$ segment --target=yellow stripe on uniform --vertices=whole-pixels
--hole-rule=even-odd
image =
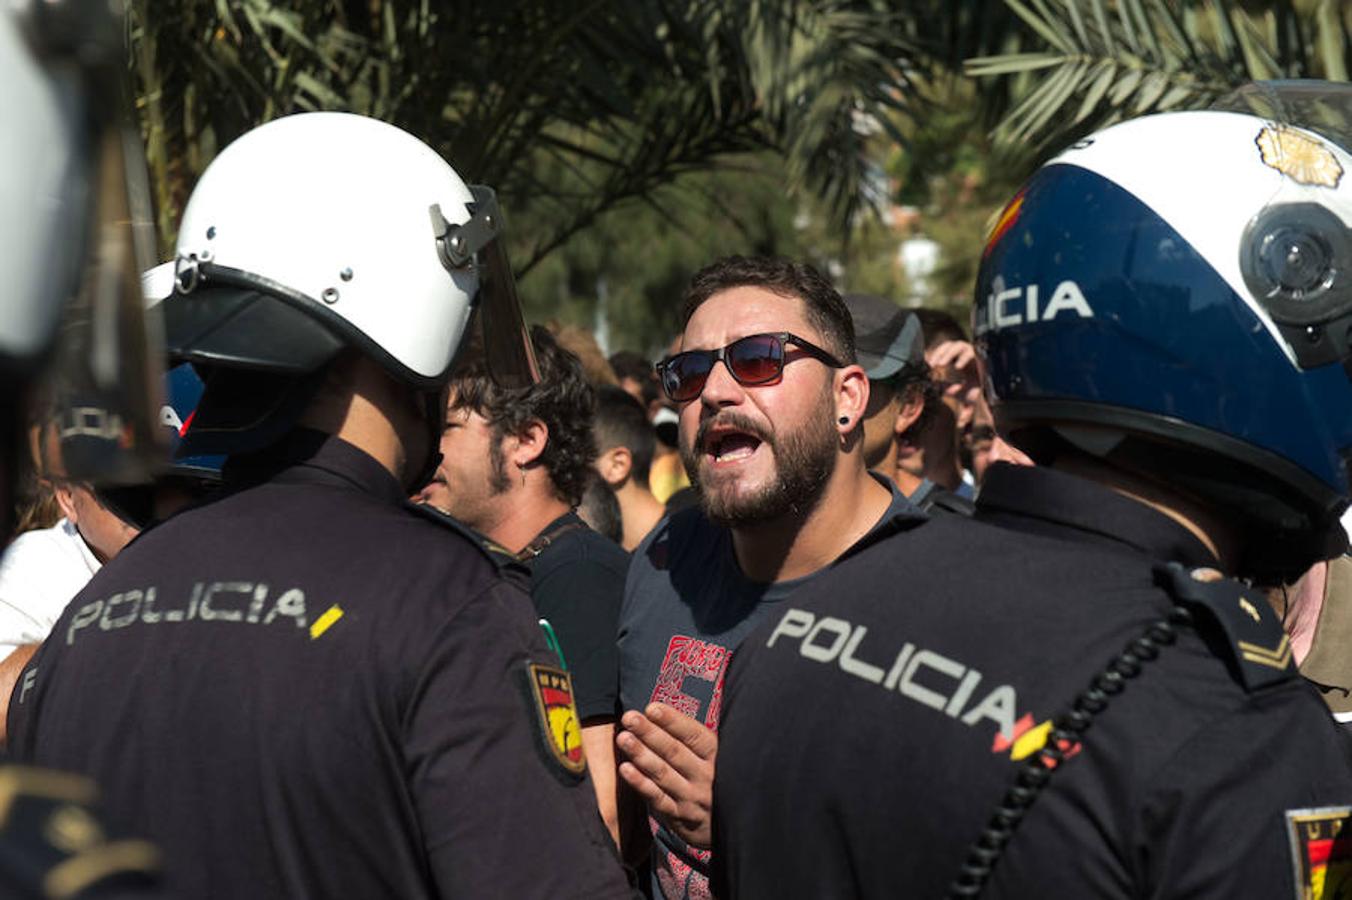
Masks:
[[[310,627],[310,635],[312,640],[320,637],[335,623],[343,616],[343,611],[336,603],[322,614]]]

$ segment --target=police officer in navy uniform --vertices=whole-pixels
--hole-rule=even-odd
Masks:
[[[161,843],[172,890],[184,897],[613,897],[627,894],[625,879],[600,821],[575,734],[578,725],[568,674],[547,647],[527,596],[465,532],[414,510],[403,500],[436,464],[448,373],[471,328],[483,341],[496,378],[527,379],[535,374],[499,237],[501,218],[490,189],[467,186],[431,148],[394,126],[358,116],[319,112],[279,119],[248,132],[213,160],[189,199],[178,237],[176,290],[163,306],[170,356],[197,366],[207,387],[180,453],[226,453],[224,497],[185,512],[144,533],[76,597],[21,679],[10,708],[11,747],[18,758],[90,774],[102,785],[111,818]]]
[[[939,517],[861,548],[826,579],[805,587],[739,649],[728,676],[714,797],[714,892],[721,897],[1075,897],[1116,898],[1341,896],[1346,893],[1352,754],[1314,692],[1294,671],[1288,639],[1260,589],[1339,551],[1352,445],[1352,266],[1352,157],[1346,133],[1302,127],[1307,101],[1352,112],[1349,90],[1299,84],[1244,95],[1259,110],[1173,113],[1127,122],[1080,142],[1037,172],[999,217],[980,271],[975,316],[1000,429],[1039,466],[993,465],[971,519]]]

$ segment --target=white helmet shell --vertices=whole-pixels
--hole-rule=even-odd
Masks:
[[[352,114],[323,112],[288,116],[260,126],[229,145],[209,166],[191,195],[180,226],[177,248],[180,291],[190,290],[194,267],[229,273],[308,312],[376,355],[398,377],[417,384],[445,380],[481,289],[479,271],[473,266],[447,267],[439,255],[434,207],[451,228],[469,221],[475,197],[468,186],[440,156],[411,134],[384,122]]]

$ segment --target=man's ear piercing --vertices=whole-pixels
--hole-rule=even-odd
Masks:
[[[841,416],[838,421],[840,425],[844,425],[848,424],[850,420],[848,416]]]

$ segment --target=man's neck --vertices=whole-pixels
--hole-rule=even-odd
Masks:
[[[1214,555],[1227,575],[1234,571],[1234,563],[1237,557],[1237,541],[1232,531],[1222,518],[1198,503],[1172,490],[1166,485],[1103,463],[1085,455],[1067,453],[1053,464],[1053,468],[1086,478],[1151,508],[1183,526]]]
[[[623,536],[622,547],[627,551],[632,551],[652,529],[665,513],[665,508],[652,494],[647,488],[635,484],[631,481],[627,481],[615,491],[617,501],[621,509]]]
[[[486,536],[502,547],[513,553],[520,553],[553,521],[570,511],[569,505],[557,497],[548,486],[532,478],[525,486],[501,495],[499,508],[503,511],[497,522],[484,531]]]
[[[815,506],[803,515],[790,514],[774,521],[752,526],[735,526],[731,529],[736,558],[744,574],[753,581],[768,583],[792,580],[810,575],[830,564],[870,530],[883,515],[891,501],[891,493],[862,468],[862,463],[852,460],[837,467]]]

